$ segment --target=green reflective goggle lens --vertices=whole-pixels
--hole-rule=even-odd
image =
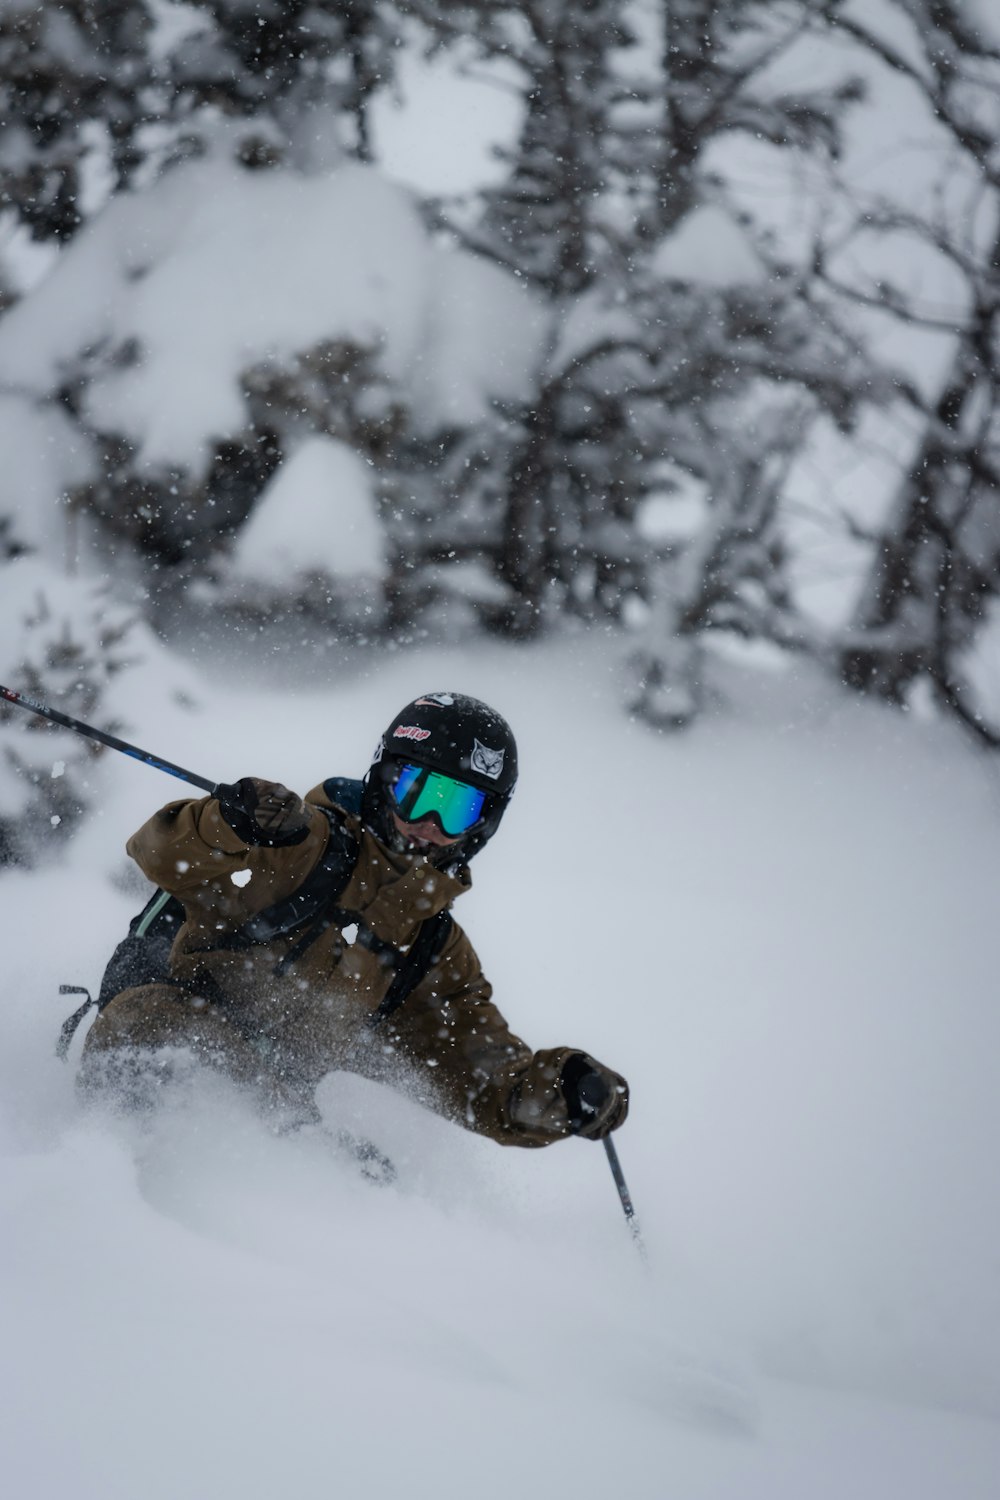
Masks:
[[[417,822],[431,814],[436,814],[444,833],[450,837],[458,837],[467,832],[480,820],[486,800],[486,793],[466,783],[417,765],[404,764],[390,789],[399,815],[406,821]]]

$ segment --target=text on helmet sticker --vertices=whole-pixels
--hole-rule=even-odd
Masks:
[[[482,744],[478,739],[474,739],[474,747],[470,760],[471,769],[491,779],[498,779],[502,772],[505,753],[503,749],[495,750]]]
[[[393,731],[393,738],[400,738],[418,741],[423,741],[430,737],[431,731],[415,726],[400,725]]]

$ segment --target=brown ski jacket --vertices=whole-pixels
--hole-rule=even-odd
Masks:
[[[101,1011],[87,1039],[87,1055],[118,1047],[197,1042],[198,1038],[231,1039],[232,1072],[246,1076],[248,1055],[286,1089],[308,1093],[330,1071],[345,1069],[395,1083],[444,1115],[503,1144],[540,1147],[567,1135],[567,1108],[558,1082],[563,1063],[576,1049],[562,1047],[534,1052],[507,1027],[476,955],[463,929],[453,922],[441,953],[405,1002],[377,1028],[368,1024],[392,983],[393,969],[385,963],[387,948],[406,952],[426,919],[450,907],[471,883],[467,866],[448,874],[423,860],[393,853],[319,786],[307,795],[311,820],[304,842],[278,848],[247,846],[223,819],[215,798],[175,801],[156,813],[128,842],[127,850],[150,880],[181,900],[186,917],[171,952],[171,972],[179,988],[172,993],[163,985],[127,991]],[[239,942],[244,924],[300,890],[319,865],[338,827],[347,830],[359,847],[356,865],[334,905],[360,914],[361,924],[318,924],[308,945],[296,955],[302,929],[249,945]]]

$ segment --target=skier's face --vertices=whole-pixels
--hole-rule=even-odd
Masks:
[[[460,842],[460,838],[453,838],[444,834],[435,821],[427,819],[416,822],[407,822],[400,818],[395,812],[391,812],[392,821],[400,838],[417,850],[433,846],[442,848],[451,846]]]

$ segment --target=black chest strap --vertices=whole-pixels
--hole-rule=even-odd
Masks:
[[[442,953],[453,926],[453,920],[449,911],[442,911],[424,921],[415,940],[397,969],[393,982],[377,1008],[367,1018],[366,1024],[371,1030],[380,1025],[397,1010],[430,971]]]
[[[226,946],[238,947],[266,943],[277,937],[293,932],[321,914],[346,886],[358,859],[360,845],[337,815],[329,809],[323,807],[329,826],[328,842],[322,858],[298,888],[292,894],[253,916],[226,940]]]
[[[278,976],[283,975],[332,925],[340,928],[342,932],[352,926],[357,927],[357,942],[376,955],[385,967],[395,968],[399,962],[401,950],[378,937],[365,921],[361,913],[335,905],[324,910],[316,921],[311,924],[299,939],[277,963],[273,972]]]
[[[366,1024],[371,1028],[379,1025],[398,1009],[431,969],[443,950],[454,924],[449,911],[441,911],[423,922],[414,941],[407,950],[402,950],[382,940],[368,927],[360,913],[337,907],[327,911],[279,961],[274,971],[279,976],[285,973],[330,925],[343,929],[353,926],[357,928],[357,942],[376,954],[382,964],[395,970],[391,985],[379,1005],[368,1017]]]

